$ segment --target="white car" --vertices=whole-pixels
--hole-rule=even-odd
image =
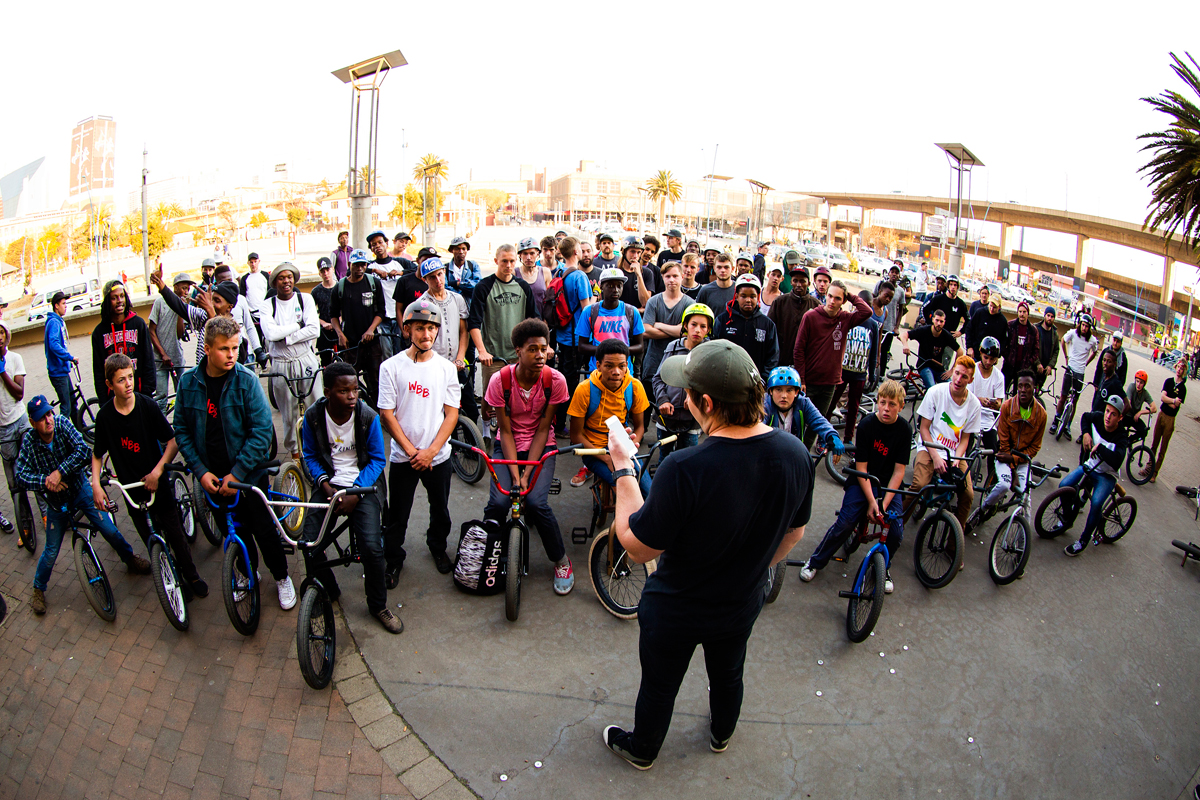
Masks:
[[[860,251],[854,254],[858,265],[859,272],[866,274],[882,275],[886,268],[882,266],[881,261],[878,257],[873,254]]]
[[[829,265],[831,269],[837,269],[845,271],[849,271],[850,267],[850,260],[843,252],[836,248],[831,248],[828,255],[829,261]]]

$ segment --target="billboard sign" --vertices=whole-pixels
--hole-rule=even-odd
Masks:
[[[71,151],[70,183],[69,196],[75,198],[87,194],[89,190],[110,192],[114,189],[115,135],[115,122],[111,117],[95,116],[84,120],[77,124],[72,132]]]

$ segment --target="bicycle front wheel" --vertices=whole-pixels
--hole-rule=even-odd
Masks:
[[[115,600],[109,579],[103,566],[85,537],[75,533],[73,543],[75,565],[85,598],[99,617],[109,623],[115,619]]]
[[[510,621],[516,621],[519,615],[521,598],[521,587],[523,575],[522,528],[518,523],[512,522],[509,528],[507,539],[508,550],[506,564],[505,601],[506,618]]]
[[[1040,504],[1035,517],[1035,529],[1040,538],[1054,538],[1066,532],[1074,523],[1077,513],[1076,505],[1078,497],[1075,489],[1071,487],[1062,487],[1050,493]]]
[[[855,448],[853,444],[845,444],[845,454],[839,456],[831,450],[826,452],[824,459],[826,471],[833,480],[840,485],[845,486],[848,477],[841,471],[846,466],[853,468],[855,460]]]
[[[17,514],[17,526],[21,533],[22,546],[31,554],[36,552],[38,541],[36,518],[32,511],[27,493],[23,492],[19,494],[16,506]]]
[[[297,621],[296,643],[299,666],[306,683],[315,690],[324,689],[330,682],[335,663],[336,633],[332,604],[325,590],[318,585],[310,584],[301,599]]]
[[[1156,460],[1154,450],[1143,444],[1130,449],[1126,461],[1126,473],[1129,480],[1135,485],[1141,486],[1148,482],[1154,472]]]
[[[874,551],[861,567],[861,579],[857,581],[859,589],[858,596],[849,598],[846,620],[846,630],[848,638],[855,643],[860,643],[867,639],[876,624],[881,613],[885,595],[886,565],[882,552]]]
[[[952,581],[962,566],[964,555],[964,535],[957,518],[942,508],[925,519],[918,531],[914,546],[914,564],[917,577],[924,586],[931,589],[944,588]]]
[[[208,501],[208,496],[200,482],[199,477],[193,475],[191,496],[194,518],[199,525],[201,531],[210,544],[215,547],[221,546],[222,540],[217,527],[212,508]]]
[[[481,480],[486,470],[486,466],[484,460],[474,452],[457,447],[452,449],[450,458],[452,469],[458,477],[466,483],[473,484]],[[479,429],[474,422],[460,415],[454,431],[453,438],[480,449],[484,451],[485,445]]]
[[[1105,508],[1099,532],[1102,541],[1107,544],[1113,544],[1127,533],[1136,518],[1137,510],[1137,502],[1135,498],[1128,496],[1116,499]]]
[[[157,537],[151,537],[149,551],[151,569],[159,602],[173,627],[180,631],[188,630],[190,622],[183,587],[176,568],[167,549]]]
[[[765,601],[767,604],[775,602],[781,592],[786,574],[787,563],[785,558],[773,567],[769,568],[767,572],[767,591]]]
[[[240,575],[237,568],[243,562],[243,545],[235,538],[231,538],[231,542],[225,551],[222,568],[222,593],[228,616],[235,629],[245,636],[253,635],[258,627],[260,615],[260,586],[256,579],[251,587],[248,577]]]
[[[295,498],[301,502],[307,502],[308,494],[308,489],[302,473],[296,462],[289,461],[284,463],[273,481],[273,492]],[[297,539],[302,530],[306,509],[295,507],[286,509],[282,508],[272,510],[279,518],[281,524],[288,533],[292,539]]]
[[[98,398],[90,398],[83,404],[79,411],[79,432],[87,444],[94,445],[94,432],[96,421],[96,416],[100,408],[100,404]]]
[[[647,579],[653,569],[647,564],[637,564],[632,561],[616,536],[605,530],[594,537],[589,553],[589,575],[594,590],[603,607],[619,619],[636,619],[641,595]],[[610,560],[610,546],[612,551]]]
[[[192,496],[186,480],[180,474],[175,474],[172,480],[172,493],[179,506],[182,528],[186,540],[189,545],[195,542],[197,529],[196,514]]]
[[[1029,557],[1029,534],[1028,523],[1020,513],[1009,517],[999,525],[991,543],[989,562],[989,574],[996,585],[1007,585],[1022,576]]]

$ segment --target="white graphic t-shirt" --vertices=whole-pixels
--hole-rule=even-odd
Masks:
[[[981,406],[977,398],[968,390],[965,402],[960,405],[955,403],[951,395],[951,383],[939,383],[927,392],[918,410],[919,417],[931,420],[930,429],[931,440],[946,447],[952,452],[956,451],[962,437],[968,434],[981,432]],[[927,450],[920,441],[917,447],[918,451]],[[940,450],[939,455],[946,456]]]
[[[326,429],[331,449],[331,457],[334,473],[330,481],[335,487],[348,488],[353,486],[360,473],[357,457],[353,413],[344,425],[338,425],[326,410]]]
[[[991,375],[987,378],[983,377],[982,369],[977,368],[968,390],[975,397],[981,399],[997,399],[1002,402],[1005,398],[1005,383],[1003,375],[998,368],[993,367]],[[990,431],[996,424],[999,412],[981,406],[981,432]]]
[[[417,363],[405,351],[384,361],[380,369],[378,405],[380,410],[391,408],[405,437],[418,449],[424,449],[432,444],[445,419],[444,406],[460,407],[461,390],[453,364],[436,353],[430,360]],[[391,463],[407,463],[410,459],[397,442],[392,441],[390,459]],[[439,465],[450,457],[451,448],[447,440],[433,461],[433,465]]]

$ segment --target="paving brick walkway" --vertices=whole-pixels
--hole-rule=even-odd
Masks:
[[[0,798],[230,798],[386,797],[449,800],[473,796],[418,739],[385,699],[339,619],[339,654],[334,685],[318,693],[304,683],[295,659],[295,611],[280,611],[271,579],[263,588],[263,618],[257,634],[245,638],[232,629],[216,586],[220,553],[200,538],[193,547],[200,569],[213,587],[208,598],[192,602],[192,629],[182,634],[170,626],[158,603],[150,576],[131,576],[102,541],[98,547],[114,586],[119,611],[113,624],[101,621],[83,599],[66,539],[47,592],[48,614],[35,617],[27,603],[36,558],[16,548],[15,536],[0,536],[0,588],[9,606],[0,641]],[[300,559],[291,557],[292,574],[299,586]],[[133,530],[122,512],[117,521],[123,532]]]

